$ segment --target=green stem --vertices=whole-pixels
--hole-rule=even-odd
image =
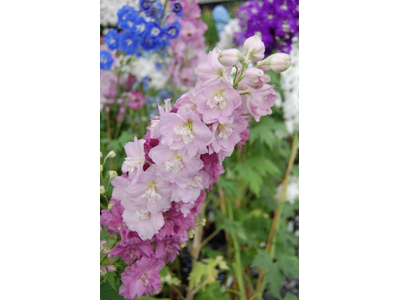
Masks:
[[[241,295],[238,291],[231,289],[225,289],[225,292],[228,292],[233,293],[239,296]]]
[[[100,201],[100,205],[103,209],[107,209],[106,205],[105,207]]]
[[[240,248],[236,235],[231,235],[232,241],[233,241],[234,251],[234,255],[235,265],[234,270],[236,278],[238,285],[240,296],[239,295],[240,300],[246,300],[244,285],[243,280],[242,267],[240,255]],[[232,203],[228,198],[226,202],[227,208],[228,218],[233,221],[234,220]]]

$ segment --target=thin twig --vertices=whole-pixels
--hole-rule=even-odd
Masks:
[[[290,175],[299,146],[297,141],[298,137],[296,133],[294,142],[293,143],[292,151],[288,166],[286,172],[283,182],[279,200],[278,201],[278,206],[275,212],[272,224],[270,231],[265,249],[267,251],[269,251],[271,246],[278,220],[280,218],[281,210],[281,206],[280,204],[283,200],[285,195],[288,182],[289,175]],[[264,269],[260,269],[259,276],[257,282],[256,288],[256,292],[257,294],[261,286],[261,282],[264,274]]]
[[[173,288],[181,299],[184,300],[186,300],[182,294],[180,292],[178,288],[173,285],[169,285],[173,287]]]
[[[200,249],[204,246],[213,238],[221,231],[221,228],[219,228],[216,230],[205,239],[203,241],[200,245]]]

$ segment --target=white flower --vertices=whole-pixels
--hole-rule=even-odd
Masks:
[[[241,28],[239,24],[239,20],[235,18],[236,19],[232,19],[224,26],[223,31],[220,32],[220,40],[216,45],[216,47],[220,48],[222,50],[233,48],[238,48],[234,43],[234,32],[240,32]]]
[[[292,64],[289,69],[281,73],[281,85],[284,95],[285,100],[282,104],[286,127],[289,133],[293,134],[299,127],[299,45],[296,39],[293,39],[292,48],[290,55]]]
[[[117,26],[118,22],[118,19],[117,14],[120,8],[121,9],[124,5],[128,5],[133,7],[137,10],[139,10],[139,0],[100,0],[100,23],[104,26]]]

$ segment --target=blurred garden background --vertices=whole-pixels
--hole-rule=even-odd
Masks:
[[[101,214],[111,210],[110,202],[113,196],[112,179],[122,175],[121,168],[127,156],[125,145],[145,136],[153,118],[159,114],[158,104],[165,109],[164,100],[170,98],[172,105],[183,95],[194,88],[198,79],[194,71],[197,65],[207,59],[207,53],[217,47],[222,50],[235,48],[243,52],[243,44],[247,38],[258,35],[265,46],[265,57],[278,52],[290,54],[291,66],[283,72],[265,71],[277,95],[271,113],[261,117],[259,123],[252,117],[249,126],[249,139],[223,160],[223,169],[212,189],[208,190],[189,240],[179,251],[179,255],[160,270],[161,288],[154,294],[134,299],[178,299],[182,300],[231,299],[278,299],[293,300],[299,298],[299,24],[299,2],[294,0],[236,1],[189,0],[170,1],[171,8],[170,15],[165,16],[165,23],[161,22],[165,13],[165,1],[100,0],[100,40],[101,60],[100,83],[100,147],[101,153],[100,196]],[[102,223],[101,233],[100,276],[101,299],[123,299],[119,291],[122,284],[121,274],[129,264],[122,256],[108,254],[121,242],[120,237]],[[140,29],[139,15],[134,13],[158,4],[161,12],[160,25],[151,25],[155,28],[165,28],[168,39],[157,45],[142,44],[140,50],[131,48],[128,41],[122,50],[121,42],[129,32],[129,13],[121,13],[122,8],[128,6],[134,9],[132,22]],[[144,18],[143,25],[149,21]]]

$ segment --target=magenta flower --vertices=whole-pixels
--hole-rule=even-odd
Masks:
[[[160,260],[153,258],[143,257],[131,266],[127,267],[121,275],[121,279],[123,284],[120,286],[119,293],[127,299],[131,299],[142,296],[144,294],[147,296],[154,294],[161,288],[160,275],[159,273],[165,264]]]
[[[203,121],[207,124],[218,122],[222,124],[226,123],[232,115],[236,108],[240,107],[241,102],[239,93],[234,89],[231,84],[222,80],[218,80],[207,87],[203,89],[198,93],[196,97],[197,111],[203,115]]]
[[[148,239],[146,242],[139,239],[136,241],[131,239],[126,245],[116,244],[114,248],[109,252],[109,257],[121,257],[127,265],[131,265],[136,259],[139,259],[145,256],[149,257],[154,254],[153,247]]]
[[[137,110],[141,108],[145,105],[146,101],[146,99],[144,95],[138,90],[133,90],[135,91],[130,91],[124,94],[128,103],[129,107],[134,110]]]
[[[134,142],[128,142],[125,146],[125,151],[127,155],[123,164],[122,165],[121,169],[123,173],[128,172],[129,178],[135,182],[143,171],[143,167],[145,162],[145,158],[144,147],[145,140],[143,139],[138,140],[135,135]]]
[[[161,136],[160,142],[173,150],[178,150],[178,154],[181,155],[186,151],[190,159],[198,154],[203,154],[208,152],[207,146],[214,140],[214,136],[207,126],[200,120],[199,116],[194,113],[188,106],[183,106],[178,109],[177,113],[170,113],[162,116],[158,127],[158,131]]]
[[[170,238],[172,239],[168,239],[161,241],[163,242],[158,243],[155,252],[155,257],[161,259],[159,260],[164,260],[165,263],[173,262],[179,251],[180,249],[181,251],[180,242],[175,238]]]

